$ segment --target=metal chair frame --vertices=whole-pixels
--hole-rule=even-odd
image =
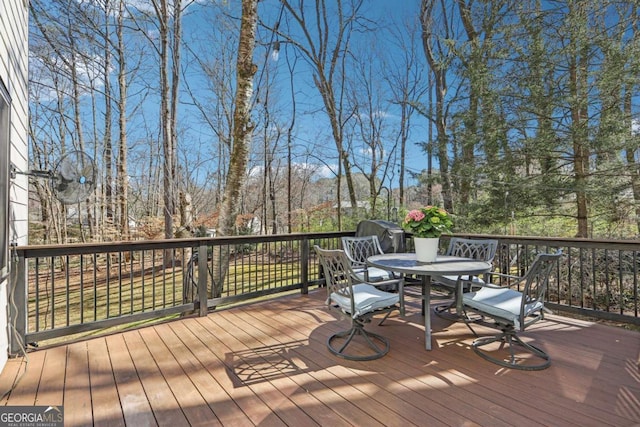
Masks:
[[[376,235],[369,236],[359,236],[353,237],[345,236],[341,238],[343,250],[351,264],[351,268],[354,273],[352,278],[356,282],[362,282],[369,283],[385,291],[399,291],[405,282],[403,276],[394,272],[383,270],[377,268],[369,267],[367,263],[367,258],[374,255],[385,254]],[[403,293],[400,291],[400,307],[401,315],[404,316],[405,312]],[[383,272],[385,274],[376,274]]]
[[[498,286],[488,283],[476,292],[465,293],[462,297],[464,313],[472,312],[480,316],[479,320],[466,317],[466,324],[477,338],[472,345],[473,351],[486,360],[504,367],[522,370],[541,370],[549,367],[551,362],[548,354],[537,346],[524,341],[517,335],[531,325],[543,319],[545,311],[544,300],[550,276],[562,255],[560,251],[554,254],[538,254],[531,266],[523,276],[516,276],[498,273],[492,273],[497,277],[506,278],[512,281],[508,286]],[[509,350],[509,356],[502,359],[491,355],[483,347],[495,342],[500,343],[497,351],[501,351],[506,344]],[[474,323],[499,329],[501,333],[494,336],[480,337],[472,327]],[[526,359],[518,356],[514,350],[516,345],[520,346],[526,352],[534,356],[533,360],[539,362],[527,363],[530,358]],[[513,287],[522,288],[521,292],[513,289]]]
[[[392,312],[399,309],[398,303],[399,299],[398,294],[381,291],[371,284],[367,283],[353,283],[353,272],[350,261],[342,250],[328,250],[322,249],[316,245],[314,249],[322,266],[328,293],[327,304],[329,308],[337,311],[343,316],[348,316],[351,321],[351,327],[347,330],[334,333],[327,339],[327,346],[331,353],[349,360],[364,361],[377,359],[387,354],[390,347],[388,339],[378,334],[365,330],[365,324],[370,323],[373,317],[380,314],[386,314],[378,325],[382,325]],[[359,291],[370,295],[370,302],[381,301],[385,303],[392,300],[393,304],[378,307],[359,310],[354,301]],[[362,337],[366,345],[371,351],[370,353],[356,354],[348,352],[349,346],[356,337]],[[344,309],[337,301],[340,297],[350,299],[350,307]]]
[[[373,282],[379,280],[378,277],[370,277],[370,269],[367,264],[367,258],[373,255],[384,254],[378,239],[374,234],[369,236],[351,237],[347,236],[341,237],[342,247],[351,264],[352,269],[357,273],[362,272],[364,276],[364,281],[369,282]],[[394,278],[395,274],[392,272],[388,272],[388,278]]]
[[[445,276],[436,276],[432,278],[433,286],[442,287],[448,289],[449,296],[454,299],[449,303],[438,304],[434,308],[434,313],[450,320],[461,320],[460,313],[454,313],[452,310],[459,306],[460,293],[472,291],[476,288],[480,288],[485,282],[479,278],[459,276],[455,277]],[[496,253],[498,245],[498,240],[490,239],[473,239],[454,237],[450,240],[446,255],[455,256],[480,260],[492,263]],[[488,277],[491,273],[486,273],[484,277]]]

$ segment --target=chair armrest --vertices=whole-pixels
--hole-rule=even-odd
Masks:
[[[359,277],[354,272],[350,275],[354,283],[364,283],[369,284],[375,287],[377,287],[385,285],[395,285],[399,283],[399,282],[404,279],[402,277],[383,280],[371,282],[372,281],[366,281]]]
[[[488,279],[486,282],[485,286],[497,288],[509,288],[513,287],[517,285],[523,281],[524,277],[505,273],[492,272],[487,273]],[[494,283],[493,276],[497,276],[498,278],[507,279],[505,284],[498,284]]]
[[[352,268],[355,269],[362,268],[366,268],[367,266],[367,264],[362,262],[360,262],[350,258],[347,256],[351,265]]]
[[[395,285],[400,283],[403,279],[401,278],[393,278],[395,279],[382,280],[384,281],[368,282],[368,283],[376,287],[378,287],[384,285]]]

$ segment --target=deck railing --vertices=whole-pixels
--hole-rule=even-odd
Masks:
[[[554,279],[550,282],[547,298],[546,306],[551,309],[600,319],[640,325],[639,273],[640,269],[640,241],[636,240],[631,241],[582,239],[542,238],[491,236],[472,236],[478,238],[497,238],[500,242],[494,264],[501,272],[524,273],[537,253],[561,250],[564,255],[560,260]]]
[[[354,232],[335,232],[260,236],[251,236],[69,245],[25,246],[14,249],[10,303],[11,324],[15,332],[11,339],[11,351],[18,352],[23,344],[105,328],[194,312],[204,316],[209,310],[232,303],[290,291],[308,292],[309,287],[322,283],[318,264],[311,249],[314,244],[327,248],[340,248],[340,238]],[[564,254],[548,294],[550,308],[594,317],[639,325],[638,272],[640,268],[640,242],[570,239],[535,238],[474,235],[469,237],[499,239],[500,243],[495,260],[495,269],[516,274],[524,272],[537,253],[562,250]],[[440,240],[443,247],[447,245],[447,236]],[[221,271],[225,271],[224,280],[220,280]]]
[[[201,315],[218,306],[271,294],[297,290],[306,294],[308,287],[320,282],[317,264],[309,250],[315,244],[325,247],[338,247],[341,235],[353,235],[353,231],[269,236],[245,236],[225,238],[205,238],[109,243],[34,246],[16,247],[14,251],[15,284],[10,291],[10,312],[15,332],[12,336],[11,351],[18,352],[22,343],[34,343],[44,340],[153,319],[196,312]],[[216,280],[214,275],[223,266],[227,268],[224,281]]]

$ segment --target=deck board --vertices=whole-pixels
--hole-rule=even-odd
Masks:
[[[93,417],[95,424],[117,427],[125,425],[119,397],[113,371],[108,347],[105,338],[93,339],[87,348],[89,360],[90,391],[92,403]]]
[[[188,327],[186,322],[174,322],[170,326],[175,335],[180,341],[184,347],[189,348],[190,352],[184,352],[187,356],[183,357],[184,362],[192,365],[186,371],[196,384],[216,415],[224,426],[250,426],[254,424],[242,408],[243,401],[238,394],[233,392],[233,386],[229,380],[226,368],[222,361],[201,341],[195,327],[200,325],[195,321],[193,327]],[[178,343],[176,341],[176,347],[180,348]]]
[[[147,348],[146,343],[138,330],[133,333],[124,333],[125,341],[149,403],[151,407],[158,425],[170,427],[175,426],[188,425],[187,419],[174,394],[156,363],[151,349]]]
[[[283,371],[291,373],[290,377],[294,377],[297,370],[291,362],[290,357],[298,343],[284,347],[279,343],[269,344],[269,333],[262,329],[251,329],[258,336],[254,336],[235,325],[247,324],[245,319],[237,319],[236,313],[226,312],[221,315],[218,325],[234,336],[247,342],[255,343],[255,347],[242,346],[230,349],[234,352],[228,356],[236,372],[241,373],[241,378],[244,382],[249,381],[253,385],[266,383],[258,380],[262,378],[270,378],[270,382],[281,383],[286,376],[282,376],[279,372]],[[346,404],[342,406],[345,416],[349,418],[351,422],[355,422],[365,425],[381,425],[379,420],[373,419],[364,408]],[[293,388],[302,393],[308,392],[290,378]],[[322,381],[316,376],[312,375],[312,381]],[[250,322],[255,326],[260,326],[258,323]],[[317,398],[313,397],[314,401],[318,402]],[[292,394],[290,389],[288,395]],[[338,394],[337,399],[341,399]]]
[[[316,370],[326,370],[334,376],[327,386],[336,387],[336,382],[342,383],[341,388],[348,386],[354,388],[347,396],[355,397],[365,401],[365,407],[359,406],[374,413],[385,414],[391,418],[379,420],[388,425],[402,421],[401,424],[427,422],[432,426],[440,421],[431,413],[436,412],[431,404],[427,413],[420,407],[424,405],[424,400],[418,405],[411,406],[410,402],[397,394],[390,392],[387,388],[391,381],[383,376],[369,376],[369,369],[363,370],[357,362],[345,362],[345,366],[334,363],[327,365],[327,353],[319,353],[306,347],[300,354],[304,359],[314,361]],[[275,333],[285,331],[291,331],[290,325],[280,323],[272,327]],[[273,312],[268,316],[258,319],[264,322],[278,322],[278,314]],[[341,328],[330,328],[316,344],[322,346],[328,337],[329,332],[333,332]],[[302,339],[313,332],[310,330],[293,336],[292,339]],[[380,407],[389,407],[390,413],[380,411]],[[367,362],[365,366],[369,367],[377,361]],[[350,370],[346,365],[358,367]],[[450,413],[445,408],[441,408],[444,413]],[[254,316],[259,316],[260,313],[255,312]],[[268,327],[266,323],[260,327]],[[329,360],[333,362],[333,357]]]
[[[87,349],[88,342],[78,342],[60,348],[66,348],[67,352],[66,359],[66,366],[63,403],[68,407],[73,407],[73,410],[69,410],[65,411],[65,422],[70,425],[90,425],[93,423],[92,402],[90,392],[89,357],[89,353]]]
[[[417,299],[408,299],[406,318],[393,315],[382,327],[374,323],[366,327],[390,338],[391,350],[384,358],[367,362],[346,361],[328,353],[325,342],[331,334],[348,326],[325,309],[323,289],[306,296],[294,295],[214,312],[205,317],[190,317],[102,337],[30,351],[27,358],[10,359],[0,376],[0,393],[17,383],[10,393],[0,400],[1,405],[64,405],[66,426],[106,425],[111,426],[319,426],[406,426],[410,425],[449,426],[632,426],[640,424],[640,333],[605,325],[553,315],[529,329],[524,335],[551,354],[552,366],[544,371],[527,372],[504,369],[478,358],[470,347],[474,337],[466,326],[433,316],[433,351],[424,350],[424,324]],[[491,329],[478,327],[478,333],[495,333]]]
[[[9,396],[3,402],[3,404],[20,405],[35,405],[37,397],[38,389],[41,380],[43,368],[48,352],[42,352],[39,351],[28,354],[26,358],[12,360],[10,363],[17,367],[19,365],[20,372],[14,378],[15,387]],[[58,405],[63,402],[52,402],[51,405]],[[2,386],[4,392],[6,385],[3,381]]]
[[[200,319],[188,319],[184,322],[186,327],[192,330],[195,338],[201,342],[208,353],[203,356],[209,358],[215,358],[216,367],[214,376],[220,383],[227,393],[244,412],[255,426],[267,421],[273,425],[285,425],[273,412],[265,401],[249,386],[244,386],[227,363],[226,356],[229,350],[224,342],[218,339],[218,336],[229,336],[230,341],[232,337],[216,325],[211,323],[208,317]],[[209,370],[209,365],[205,364]]]
[[[122,409],[124,420],[126,425],[137,425],[144,426],[157,424],[150,405],[146,397],[143,387],[133,362],[131,355],[122,334],[107,336],[106,339],[113,367],[113,373]]]

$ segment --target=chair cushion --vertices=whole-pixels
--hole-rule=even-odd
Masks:
[[[523,294],[510,288],[484,287],[476,292],[464,293],[462,298],[463,304],[476,310],[498,318],[506,320],[513,323],[516,330],[521,328],[520,310]],[[543,302],[537,301],[525,305],[524,317],[534,312],[540,311],[543,307]]]
[[[382,291],[371,285],[365,283],[352,286],[355,309],[355,313],[350,313],[351,309],[351,302],[349,297],[333,292],[330,297],[332,301],[340,306],[341,310],[352,315],[355,318],[376,310],[386,308],[394,305],[399,302],[399,295],[395,293],[391,293]]]
[[[361,269],[355,270],[356,275],[359,280],[372,282],[388,280],[393,279],[394,277],[393,273],[386,270],[381,269],[374,267],[368,267],[368,280],[365,279],[365,268]]]

